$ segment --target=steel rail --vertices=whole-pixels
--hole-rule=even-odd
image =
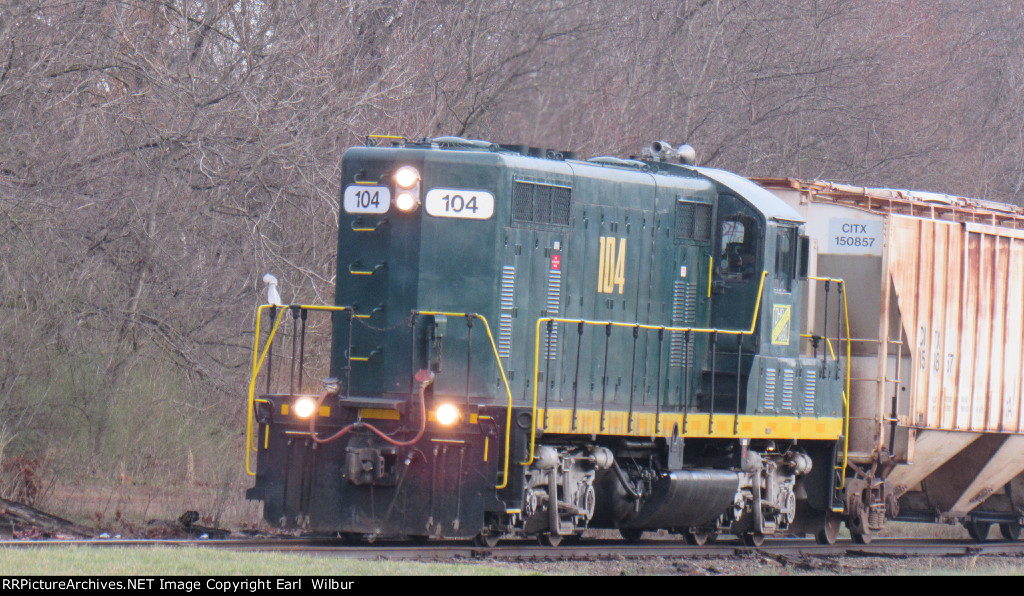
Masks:
[[[992,541],[982,543],[966,540],[880,538],[867,545],[841,540],[834,545],[819,545],[809,539],[785,538],[769,539],[761,547],[748,547],[731,540],[703,546],[691,546],[682,541],[654,539],[633,543],[609,539],[586,539],[576,544],[557,547],[540,547],[535,540],[508,539],[491,548],[474,546],[469,541],[439,540],[426,545],[407,542],[389,541],[352,545],[341,539],[325,538],[261,538],[240,539],[177,539],[167,540],[131,539],[0,540],[0,548],[109,547],[148,547],[208,548],[260,552],[292,552],[357,559],[418,560],[475,559],[512,560],[562,560],[664,557],[693,558],[701,557],[734,558],[761,553],[791,557],[866,557],[899,558],[929,557],[1024,556],[1024,542]]]

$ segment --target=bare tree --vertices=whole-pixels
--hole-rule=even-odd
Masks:
[[[629,155],[653,139],[694,144],[701,163],[751,174],[823,178],[862,184],[921,188],[1015,201],[1024,183],[1024,73],[1021,11],[1004,2],[821,0],[655,0],[646,3],[587,0],[433,0],[80,0],[13,0],[0,5],[0,282],[0,342],[13,347],[0,356],[0,446],[11,452],[41,452],[62,430],[99,456],[147,461],[161,443],[141,439],[162,420],[156,410],[222,429],[237,425],[248,368],[253,309],[261,300],[263,272],[278,274],[286,301],[331,302],[341,153],[369,133],[391,132],[414,137],[454,134],[603,154]]]

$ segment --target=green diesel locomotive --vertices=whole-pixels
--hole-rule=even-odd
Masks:
[[[248,497],[262,501],[268,524],[352,537],[471,538],[492,546],[501,536],[533,536],[550,545],[589,529],[617,529],[629,541],[663,528],[698,544],[727,532],[752,545],[778,533],[814,534],[830,543],[844,518],[856,532],[858,519],[843,517],[845,396],[849,381],[839,339],[845,335],[842,280],[823,280],[821,335],[803,335],[809,249],[801,216],[774,195],[737,174],[693,165],[686,153],[656,142],[635,160],[604,157],[582,160],[570,153],[446,137],[416,141],[377,137],[343,155],[335,306],[260,306],[250,391],[247,468],[256,478]],[[330,316],[330,378],[310,390],[305,341],[306,318]]]

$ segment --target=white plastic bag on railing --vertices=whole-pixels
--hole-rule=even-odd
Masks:
[[[278,281],[276,277],[269,273],[264,275],[263,280],[268,286],[267,292],[268,296],[268,304],[278,306],[282,306],[281,298],[277,288]]]

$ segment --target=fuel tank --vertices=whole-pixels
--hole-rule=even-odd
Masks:
[[[638,511],[633,509],[617,523],[619,527],[636,528],[683,528],[713,525],[720,516],[730,510],[736,500],[740,485],[742,473],[725,470],[697,469],[673,471],[663,476],[653,484],[651,493],[643,502]]]

